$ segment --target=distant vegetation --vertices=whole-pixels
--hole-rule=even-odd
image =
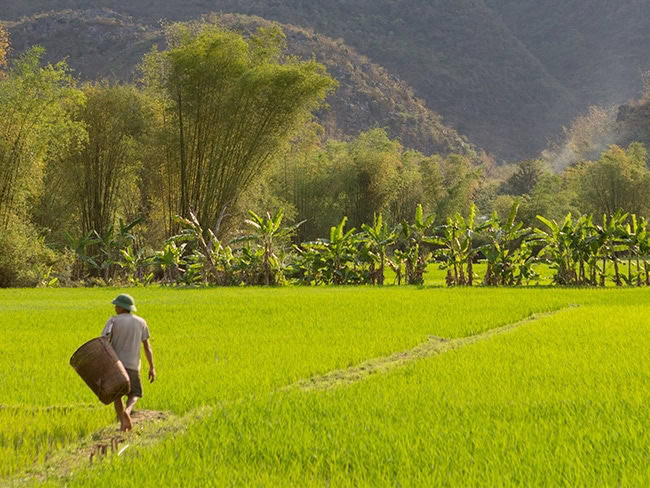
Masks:
[[[595,107],[565,129],[564,137],[538,158],[500,166],[450,132],[439,153],[428,154],[408,148],[380,127],[337,140],[324,137],[327,118],[313,119],[337,84],[317,60],[289,56],[285,45],[314,35],[237,15],[164,26],[164,42],[141,58],[141,77],[137,86],[104,80],[79,84],[65,62],[43,64],[44,49],[36,47],[15,58],[0,81],[0,247],[0,286],[147,283],[194,285],[383,283],[388,268],[401,283],[420,284],[431,261],[449,269],[447,282],[450,286],[523,284],[535,279],[534,263],[550,261],[555,267],[557,284],[603,285],[608,281],[640,285],[647,283],[645,221],[650,215],[650,176],[647,148],[636,140],[644,141],[648,94],[616,112]],[[381,76],[360,75],[352,85],[374,94],[368,106],[383,100],[396,111],[397,84],[372,85],[374,79],[389,79],[381,70],[368,63],[367,71]],[[325,58],[341,80],[356,72],[354,67],[335,71],[349,59],[366,62],[341,45]],[[401,101],[431,122],[430,129],[445,132],[414,98]],[[482,259],[489,269],[479,277],[472,265]],[[46,18],[75,22],[75,13]],[[558,241],[557,232],[568,234],[568,244]],[[627,258],[626,275],[617,267]],[[338,43],[316,37],[327,47]],[[625,147],[613,144],[629,137]],[[242,35],[222,25],[233,25]]]

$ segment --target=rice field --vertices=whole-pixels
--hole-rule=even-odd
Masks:
[[[128,450],[91,463],[79,455],[79,446],[91,443],[97,432],[117,430],[112,408],[100,404],[67,363],[78,345],[98,335],[113,309],[109,302],[121,289],[0,290],[0,485],[95,486],[282,486],[547,485],[638,486],[648,485],[649,377],[647,354],[650,344],[648,290],[570,290],[543,288],[506,289],[380,288],[286,288],[278,289],[229,289],[185,290],[154,288],[130,290],[151,330],[158,380],[144,386],[145,394],[137,408],[165,412],[170,419],[137,429],[123,440]],[[421,351],[417,354],[394,355],[403,351]],[[428,353],[418,347],[433,344]]]

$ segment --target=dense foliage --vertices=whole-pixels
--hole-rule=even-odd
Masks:
[[[471,153],[428,156],[407,148],[378,128],[345,141],[327,140],[311,117],[334,84],[320,64],[285,56],[283,31],[266,25],[244,37],[206,22],[167,25],[167,50],[153,49],[143,60],[143,85],[133,86],[103,82],[78,85],[65,64],[42,65],[42,48],[36,48],[14,61],[0,84],[0,103],[3,134],[0,149],[0,210],[3,252],[0,258],[0,285],[146,284],[157,282],[188,285],[319,284],[383,284],[388,269],[398,283],[420,284],[431,262],[445,267],[448,286],[519,285],[536,279],[534,264],[550,260],[557,269],[557,284],[603,285],[609,278],[619,286],[625,280],[619,270],[620,260],[628,258],[627,282],[647,283],[643,231],[650,209],[650,173],[645,146],[637,143],[600,149],[596,141],[610,122],[607,113],[596,110],[567,129],[566,146],[572,148],[572,161],[563,172],[552,172],[548,163],[557,152],[511,166],[496,166],[491,159]],[[558,252],[542,234],[554,225],[572,232],[573,220],[566,215],[583,215],[576,225],[590,243],[587,249],[571,237],[572,245]],[[475,271],[477,261],[488,265],[480,277]],[[546,227],[536,232],[541,217]]]

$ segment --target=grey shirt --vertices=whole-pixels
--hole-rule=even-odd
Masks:
[[[107,322],[101,335],[109,337],[114,350],[126,369],[140,370],[140,346],[142,342],[149,339],[149,330],[145,320],[133,314],[125,313],[111,317]]]

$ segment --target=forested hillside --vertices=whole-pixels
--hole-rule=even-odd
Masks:
[[[510,29],[544,65],[548,72],[569,89],[582,102],[604,104],[620,104],[636,96],[641,88],[640,72],[650,69],[650,2],[635,0],[594,0],[587,2],[579,0],[564,0],[560,2],[545,0],[485,0],[486,4],[499,14]]]
[[[398,0],[306,2],[301,0],[266,2],[259,0],[198,0],[181,5],[161,0],[130,2],[123,0],[36,0],[28,3],[17,0],[5,0],[0,18],[15,19],[45,10],[108,7],[154,26],[160,19],[187,20],[212,11],[245,13],[313,29],[332,38],[339,38],[413,87],[416,95],[423,98],[431,109],[439,113],[455,128],[480,146],[503,158],[511,159],[535,155],[561,127],[592,104],[622,102],[637,95],[640,85],[638,72],[649,68],[648,4],[637,0],[577,2],[494,0]]]
[[[429,154],[472,151],[468,142],[454,130],[444,125],[440,117],[427,108],[422,100],[416,98],[409,87],[389,74],[385,70],[343,43],[295,26],[282,25],[287,38],[287,53],[306,60],[315,57],[339,83],[339,87],[327,100],[329,108],[318,113],[318,117],[328,136],[339,138],[352,137],[376,127],[384,127],[391,136],[398,139],[406,146]],[[53,62],[66,58],[69,64],[81,78],[86,80],[104,78],[133,81],[139,76],[138,66],[143,56],[154,44],[165,45],[161,27],[138,23],[132,18],[108,10],[95,9],[84,11],[66,11],[38,15],[8,24],[14,52],[21,52],[34,45],[45,46],[47,60]],[[270,23],[261,18],[232,14],[211,16],[210,21],[249,35],[258,27]]]

